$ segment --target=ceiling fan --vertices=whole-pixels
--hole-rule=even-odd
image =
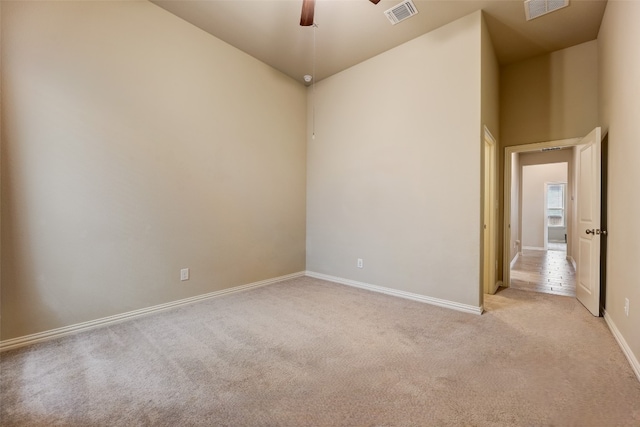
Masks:
[[[302,10],[301,14],[300,25],[303,26],[312,26],[314,23],[314,16],[315,0],[303,0]],[[380,0],[369,0],[374,4],[378,4]]]

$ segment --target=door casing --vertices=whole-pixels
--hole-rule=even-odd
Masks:
[[[484,156],[483,221],[483,293],[493,294],[497,291],[499,284],[497,280],[497,262],[496,249],[497,241],[496,237],[497,225],[497,187],[496,183],[497,179],[497,172],[496,168],[497,160],[497,145],[495,140],[488,129],[484,127]]]
[[[572,138],[568,139],[551,141],[521,145],[505,147],[504,163],[503,186],[504,191],[503,216],[504,220],[503,229],[503,286],[509,287],[510,281],[510,250],[511,231],[510,227],[511,209],[512,202],[511,195],[512,154],[536,151],[539,151],[545,148],[562,147],[570,147],[578,145],[583,138]]]

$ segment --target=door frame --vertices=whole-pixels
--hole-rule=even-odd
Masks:
[[[503,275],[502,286],[506,287],[510,287],[510,273],[511,267],[510,252],[511,230],[510,225],[512,199],[511,201],[512,154],[537,151],[547,148],[562,147],[562,148],[576,146],[583,140],[583,137],[566,139],[505,147],[504,162],[503,185],[504,196],[503,209]]]
[[[568,247],[569,222],[567,217],[568,211],[567,195],[567,191],[569,187],[569,181],[571,177],[569,175],[569,163],[565,162],[559,162],[559,164],[565,164],[567,172],[567,182],[557,181],[545,181],[544,186],[545,186],[544,195],[544,206],[545,216],[544,214],[545,221],[543,230],[544,232],[544,249],[548,251],[549,241],[549,229],[547,217],[546,215],[548,199],[548,185],[557,185],[561,184],[564,185],[564,197],[563,204],[564,216],[565,222],[564,227],[567,233],[564,235],[568,238],[564,241],[566,242]]]
[[[497,142],[487,127],[484,125],[483,146],[483,231],[483,259],[482,270],[483,292],[489,294],[494,294],[497,290],[500,284],[497,279],[498,275],[497,254],[497,217],[498,212],[497,189]]]
[[[602,230],[608,230],[608,145],[608,131],[603,131],[601,146],[601,207],[600,221]],[[608,233],[600,234],[600,244],[601,250],[600,257],[600,316],[605,317],[606,297],[607,256],[608,238]]]

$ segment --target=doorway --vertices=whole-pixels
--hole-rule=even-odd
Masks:
[[[600,279],[600,274],[604,268],[602,264],[607,261],[601,257],[601,246],[606,247],[606,203],[601,196],[602,182],[602,170],[607,171],[602,161],[602,140],[601,129],[597,127],[585,137],[508,147],[505,148],[504,203],[503,280],[504,286],[508,287],[512,284],[511,268],[523,252],[521,224],[519,206],[521,173],[511,173],[521,169],[519,154],[559,150],[573,153],[572,159],[569,163],[569,178],[567,186],[568,202],[565,212],[568,223],[566,260],[575,268],[576,298],[593,314],[598,317],[603,283]],[[605,212],[605,222],[601,222],[601,210]]]
[[[554,275],[561,274],[566,277],[576,267],[573,238],[575,225],[574,218],[576,214],[574,182],[575,178],[574,161],[576,154],[575,147],[581,142],[581,137],[505,148],[504,203],[503,282],[506,287],[511,286],[512,281],[511,272],[524,264],[531,268],[537,268],[543,277],[549,271],[557,270]],[[530,220],[522,213],[523,180],[528,179],[523,173],[524,168],[536,165],[566,164],[566,178],[548,177],[537,181],[538,201],[536,206],[537,224],[533,230],[524,230],[523,225],[530,224]],[[548,225],[549,221],[544,199],[549,197],[545,192],[547,184],[566,182],[564,189],[564,221],[567,233],[561,232],[562,239],[566,233],[566,245],[559,246],[560,250],[553,250],[549,253],[550,237],[552,249],[557,249],[554,240],[558,240],[558,230],[549,231]],[[547,283],[552,283],[555,277],[545,277]],[[540,175],[541,169],[527,169]],[[558,212],[553,210],[552,216],[557,216]],[[566,290],[559,290],[557,285],[554,290],[560,292]],[[528,283],[533,281],[529,275]],[[572,267],[566,270],[566,266]]]
[[[575,297],[575,269],[567,253],[568,242],[571,219],[568,199],[569,189],[573,187],[569,181],[569,166],[572,162],[573,152],[570,148],[548,151],[526,152],[515,154],[519,167],[512,170],[512,174],[519,174],[511,179],[520,186],[513,191],[518,195],[512,203],[512,211],[515,215],[514,219],[518,222],[516,240],[522,242],[522,247],[510,261],[510,286],[519,289]]]
[[[545,199],[543,208],[546,214],[544,230],[545,231],[544,238],[545,247],[551,251],[560,251],[566,254],[567,250],[568,232],[567,202],[568,178],[568,163],[562,163],[565,175],[564,181],[552,182],[546,182],[544,190]]]
[[[558,151],[543,153],[519,153],[521,169],[511,171],[520,174],[519,200],[513,203],[519,203],[514,210],[519,213],[520,228],[520,237],[523,249],[548,250],[550,245],[556,250],[561,249],[565,252],[568,238],[570,218],[567,214],[567,193],[569,189],[569,162],[573,154],[570,150],[560,152]],[[559,159],[568,161],[554,162]]]

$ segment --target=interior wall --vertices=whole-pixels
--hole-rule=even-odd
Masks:
[[[523,248],[536,249],[545,249],[546,210],[544,205],[545,199],[546,183],[553,182],[568,182],[568,163],[551,163],[547,164],[522,165],[522,183],[521,192],[522,196],[521,215],[522,244]]]
[[[600,64],[600,102],[599,119],[604,131],[609,133],[608,216],[608,246],[607,271],[606,313],[625,341],[635,360],[636,374],[640,377],[640,329],[640,262],[640,222],[640,199],[636,196],[640,187],[640,169],[637,164],[640,157],[640,80],[640,50],[637,45],[640,38],[640,1],[609,0],[598,37]],[[630,302],[629,316],[624,313],[624,301],[627,297]]]
[[[483,15],[482,14],[481,29],[481,105],[482,125],[487,127],[496,141],[500,141],[500,129],[499,125],[500,101],[499,95],[500,85],[500,68],[496,56],[492,41]]]
[[[305,270],[306,89],[300,84],[251,57],[148,2],[3,2],[2,7],[2,321],[1,336],[4,340]],[[191,280],[180,282],[179,269],[191,268]]]
[[[501,71],[501,133],[505,146],[560,140],[587,135],[597,124],[597,84],[598,80],[597,41],[591,41],[572,47],[504,66]]]
[[[480,81],[481,53],[481,13],[477,12],[415,39],[316,84],[314,93],[315,139],[308,138],[307,237],[307,269],[314,272],[475,306],[480,306],[480,243],[481,85]],[[357,268],[356,261],[363,258],[363,268]]]

